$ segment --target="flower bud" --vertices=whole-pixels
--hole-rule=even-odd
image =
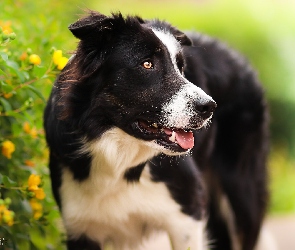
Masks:
[[[33,192],[28,192],[27,194],[28,198],[34,198],[35,197],[35,193]]]
[[[41,63],[41,59],[38,55],[34,54],[31,54],[29,57],[29,62],[32,64],[36,65],[40,65]]]
[[[27,48],[27,54],[30,55],[32,54],[32,49],[31,48]]]
[[[2,153],[6,158],[10,159],[12,158],[12,154],[15,150],[15,146],[11,141],[7,140],[3,142],[2,145]]]
[[[56,65],[58,65],[59,62],[62,57],[62,50],[55,50],[53,54],[53,63]]]
[[[2,40],[4,41],[8,39],[9,39],[9,35],[4,33],[2,33]]]
[[[7,197],[8,198],[5,198],[4,202],[8,207],[10,205],[12,201],[11,198]]]
[[[62,70],[66,65],[68,61],[68,58],[64,57],[61,57],[57,65],[57,68],[60,70]]]
[[[16,34],[14,32],[9,34],[9,38],[12,40],[15,40],[16,36]]]
[[[51,47],[50,51],[48,52],[51,54],[55,53],[53,52],[57,50],[56,49],[55,47]]]

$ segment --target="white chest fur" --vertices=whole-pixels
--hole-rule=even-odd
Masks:
[[[162,183],[156,183],[151,181],[148,164],[144,169],[139,182],[129,183],[123,178],[125,170],[146,161],[158,152],[144,144],[147,143],[138,140],[117,129],[107,131],[98,143],[89,144],[86,149],[92,156],[92,165],[89,179],[79,182],[74,180],[71,172],[65,168],[62,177],[62,185],[60,189],[62,204],[62,215],[66,229],[73,238],[77,238],[81,235],[85,235],[91,239],[104,244],[111,241],[116,249],[137,249],[143,238],[149,235],[153,230],[162,229],[168,232],[170,236],[175,249],[203,249],[202,222],[198,222],[181,212],[181,208],[172,198],[166,186]]]

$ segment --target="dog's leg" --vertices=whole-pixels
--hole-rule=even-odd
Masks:
[[[168,230],[173,250],[203,250],[207,249],[206,247],[205,226],[205,222],[201,220],[196,220],[188,216],[182,215],[182,218],[178,218],[177,222],[171,215],[170,222],[170,227]]]
[[[190,248],[190,250],[202,250],[206,249],[207,242],[205,232],[206,223],[204,218],[205,216],[205,212],[206,200],[200,173],[197,168],[194,160],[190,157],[185,156],[177,157],[163,157],[159,156],[154,158],[150,166],[150,170],[153,180],[165,183],[173,199],[171,199],[172,203],[169,207],[174,207],[175,209],[170,211],[165,217],[161,216],[165,225],[163,229],[168,233],[174,250],[186,250]]]
[[[222,216],[225,220],[226,225],[229,233],[229,237],[231,242],[231,245],[233,250],[242,250],[242,248],[241,243],[237,234],[237,232],[235,216],[234,214],[227,198],[225,195],[221,195],[220,200],[220,211]]]
[[[260,230],[266,209],[268,200],[266,163],[268,146],[267,145],[267,120],[265,112],[265,108],[262,99],[260,102],[253,104],[254,108],[246,106],[242,108],[236,113],[224,113],[226,118],[220,120],[216,132],[216,138],[211,157],[206,166],[206,181],[209,187],[209,208],[210,212],[208,226],[210,235],[217,250],[221,250],[225,249],[230,250],[240,249],[245,250],[251,250],[255,249]],[[222,200],[222,196],[226,197],[226,204]],[[225,213],[226,207],[229,207],[229,213]],[[221,210],[221,203],[225,209]]]
[[[278,250],[277,242],[275,240],[272,234],[266,227],[267,226],[263,226],[260,232],[257,245],[255,249],[256,250]]]
[[[67,240],[67,249],[70,250],[101,250],[101,248],[99,244],[98,243],[91,240],[86,237],[82,236],[80,238],[76,239],[71,239]]]

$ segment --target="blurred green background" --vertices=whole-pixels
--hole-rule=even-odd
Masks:
[[[86,0],[82,1],[74,0],[42,0],[38,1],[30,0],[0,0],[0,21],[11,21],[13,30],[24,39],[23,47],[24,51],[29,47],[43,58],[49,61],[48,51],[54,46],[68,52],[72,52],[77,45],[77,41],[68,30],[67,26],[76,20],[88,9],[93,9],[105,14],[120,11],[124,14],[136,14],[146,18],[157,18],[164,19],[183,30],[194,30],[206,33],[223,41],[231,47],[236,49],[246,56],[257,71],[259,77],[265,89],[271,116],[271,151],[269,159],[271,199],[269,209],[269,214],[295,213],[295,61],[295,0],[275,0],[271,1],[255,0],[188,0],[184,1],[168,0],[131,1],[121,0]],[[41,92],[47,99],[52,84],[42,86]],[[47,195],[51,196],[48,177],[47,178]],[[58,216],[56,210],[52,216],[52,222]],[[44,164],[40,168],[45,173],[46,164]],[[41,119],[41,111],[35,113]]]

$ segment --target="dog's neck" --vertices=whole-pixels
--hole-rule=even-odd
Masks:
[[[108,177],[114,181],[123,178],[123,177],[127,170],[140,164],[146,162],[154,156],[160,153],[158,150],[147,144],[152,142],[147,142],[134,138],[118,128],[114,128],[107,131],[96,141],[88,143],[87,148],[88,153],[91,155],[92,159],[91,168],[91,172],[90,176],[97,179],[101,177],[108,179]]]

